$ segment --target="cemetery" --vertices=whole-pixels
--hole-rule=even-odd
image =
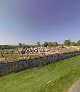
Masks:
[[[15,59],[11,58],[13,59],[8,59],[7,61],[5,57],[2,58],[0,62],[0,76],[1,76],[14,72],[18,72],[29,68],[41,66],[46,65],[50,63],[56,62],[57,61],[62,60],[75,56],[80,55],[80,51],[76,49],[74,49],[72,47],[66,47],[64,49],[65,49],[64,52],[60,52],[63,51],[63,48],[60,47],[52,48],[50,48],[46,47],[48,48],[44,48],[40,47],[42,48],[30,48],[26,49],[26,48],[24,49],[20,48],[16,50],[18,51],[14,50],[13,52],[13,50],[9,53],[7,54],[16,55],[14,56],[18,55],[19,56]],[[71,48],[73,49],[71,50]],[[4,56],[4,54],[2,55]],[[33,58],[32,56],[33,54]],[[9,56],[10,58],[10,55]]]

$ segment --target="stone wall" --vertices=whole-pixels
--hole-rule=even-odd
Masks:
[[[0,62],[0,76],[6,75],[12,72],[18,72],[25,69],[29,68],[36,67],[44,65],[57,61],[66,59],[77,55],[80,55],[80,51],[76,51],[74,52],[64,53],[52,55],[45,56],[43,57],[39,57],[34,59],[22,60],[16,61],[12,61]]]

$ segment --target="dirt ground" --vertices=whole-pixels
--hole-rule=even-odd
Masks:
[[[70,88],[68,92],[80,92],[80,80],[77,81],[77,82],[73,84],[71,88]]]

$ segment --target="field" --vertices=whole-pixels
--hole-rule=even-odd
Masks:
[[[80,56],[78,56],[68,59],[58,62],[53,63],[48,65],[36,68],[28,69],[21,72],[15,73],[13,73],[9,75],[2,77],[0,77],[0,92],[67,92],[68,88],[77,80],[80,78]]]
[[[3,50],[1,55],[1,49],[0,52],[0,61],[9,60],[14,60],[26,58],[31,57],[29,58],[34,58],[40,56],[36,53],[37,54],[27,54],[29,55],[25,54],[11,54],[9,53],[13,50],[9,49],[11,50]],[[10,54],[5,54],[7,52]],[[3,56],[2,57],[2,55],[3,55]]]
[[[13,60],[15,60],[22,59],[30,57],[31,58],[35,58],[40,56],[37,54],[27,54],[29,55],[23,54],[3,54],[3,58],[0,53],[0,61],[2,61],[7,60],[5,61],[10,60],[8,61]]]
[[[10,60],[21,59],[30,57],[31,58],[39,57],[40,53],[28,54],[29,55],[25,54],[10,54],[12,51],[12,49],[3,49],[5,50],[0,50],[0,61],[4,61],[6,58],[6,60]],[[72,48],[54,48],[57,52],[58,50],[60,54],[61,53],[64,52],[62,53],[75,51],[78,49]],[[46,52],[46,54],[54,53],[58,53],[56,52]],[[7,55],[7,53],[8,53],[8,54]],[[3,56],[2,57],[2,55],[3,55]]]

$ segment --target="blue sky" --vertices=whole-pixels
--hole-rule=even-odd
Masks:
[[[29,44],[34,44],[38,41],[41,41],[39,42],[44,43],[46,41],[56,41],[60,43],[63,43],[65,39],[69,39],[73,41],[77,41],[80,40],[80,0],[0,0],[0,44],[18,44],[19,42]]]

